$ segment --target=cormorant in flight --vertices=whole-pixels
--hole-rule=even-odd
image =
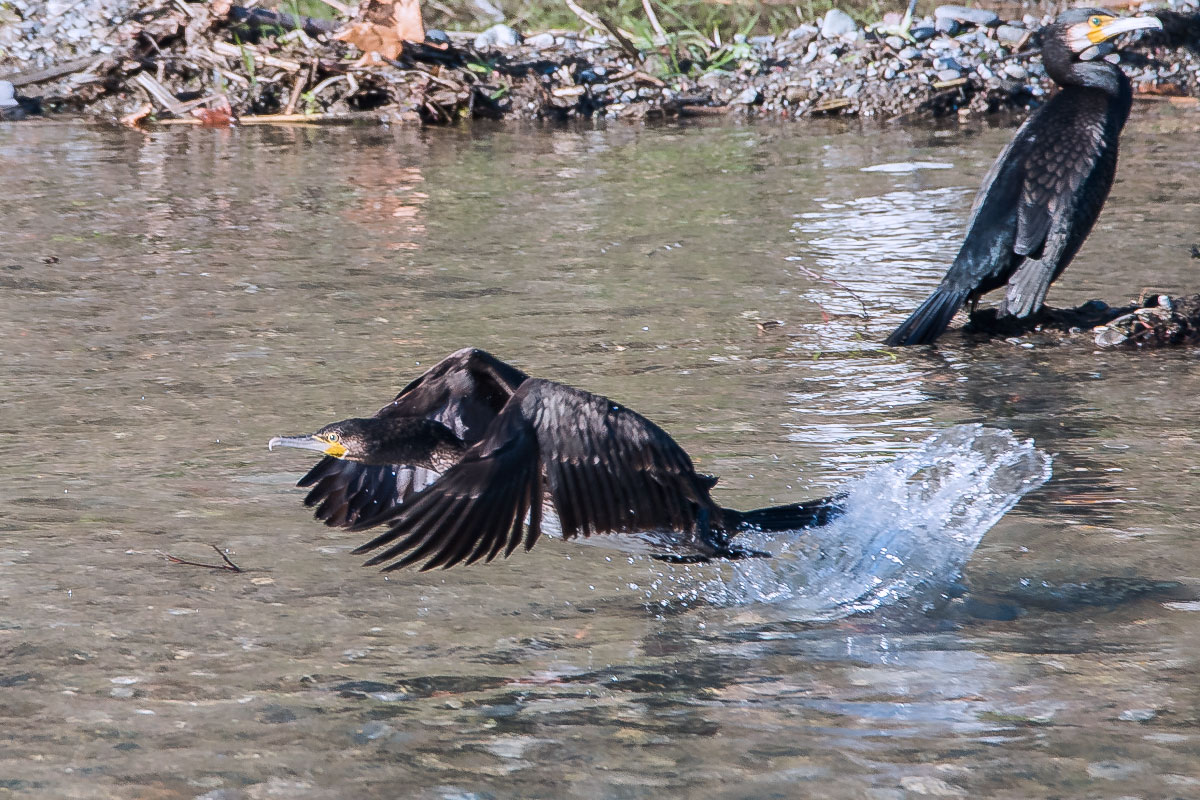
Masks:
[[[663,560],[687,562],[766,556],[731,542],[740,531],[789,531],[823,524],[841,511],[834,497],[740,513],[720,506],[709,496],[717,478],[696,472],[689,456],[666,432],[644,417],[608,399],[552,381],[533,378],[481,350],[467,348],[451,354],[407,386],[373,417],[349,419],[327,425],[310,436],[272,438],[269,444],[316,450],[326,455],[297,485],[312,488],[305,501],[327,525],[359,530],[386,523],[386,531],[354,551],[361,554],[391,545],[365,563],[393,570],[423,561],[422,570],[507,556],[522,542],[528,551],[544,528],[557,529],[565,539],[596,534],[625,534],[649,545]]]
[[[1045,72],[1062,89],[1028,118],[991,168],[975,200],[965,240],[955,260],[939,287],[885,342],[889,345],[929,344],[940,337],[961,305],[1007,283],[1007,292],[1000,314],[1024,318],[1042,307],[1047,289],[1068,265],[1091,230],[1111,187],[1116,167],[1119,137],[1133,103],[1130,82],[1118,66],[1104,59],[1116,56],[1110,40],[1127,31],[1163,27],[1154,17],[1118,18],[1103,10],[1077,9],[1065,12],[1041,31]]]

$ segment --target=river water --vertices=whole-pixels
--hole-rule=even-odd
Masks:
[[[1200,797],[1200,550],[1195,545],[1200,459],[1197,351],[1097,352],[1089,338],[970,341],[952,332],[937,349],[884,350],[879,342],[923,298],[953,258],[974,192],[1012,127],[917,129],[805,125],[579,129],[401,130],[306,128],[140,132],[36,124],[0,126],[0,657],[0,796],[69,798],[615,798]],[[310,518],[293,483],[312,462],[300,451],[268,453],[267,439],[373,411],[436,359],[464,345],[481,346],[532,373],[606,394],[658,421],[721,481],[717,499],[740,509],[829,493],[960,422],[1007,428],[1054,456],[1054,476],[990,529],[963,573],[963,596],[917,614],[876,613],[820,622],[751,596],[721,601],[687,588],[737,579],[729,567],[673,567],[555,541],[488,567],[380,576],[347,552],[363,538],[327,529]],[[1118,183],[1090,240],[1048,299],[1061,307],[1095,297],[1122,304],[1147,288],[1183,295],[1200,285],[1189,248],[1200,240],[1200,118],[1192,111],[1139,105],[1125,135]],[[213,545],[228,553],[242,574],[169,563],[164,555],[219,564]]]

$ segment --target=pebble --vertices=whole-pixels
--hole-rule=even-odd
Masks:
[[[905,791],[913,794],[938,797],[967,797],[967,792],[957,786],[948,783],[938,778],[921,776],[905,776],[900,779],[900,785]]]
[[[475,37],[473,44],[477,50],[484,50],[496,48],[503,49],[515,46],[521,43],[521,36],[516,30],[507,25],[501,23],[492,26]]]
[[[803,24],[789,31],[787,38],[790,40],[796,40],[816,36],[819,32],[819,27],[808,24]]]
[[[990,80],[994,77],[994,73],[984,64],[981,64],[976,67],[976,72],[984,81]]]
[[[540,33],[525,39],[525,45],[539,50],[547,49],[555,45],[555,36],[550,33]]]
[[[954,69],[945,69],[938,71],[937,76],[939,82],[953,81],[961,77],[961,73],[960,70]]]
[[[853,18],[845,12],[832,7],[826,14],[822,22],[820,32],[824,38],[831,38],[840,37],[857,31],[857,25]]]
[[[15,89],[12,83],[7,81],[0,81],[0,108],[5,107],[10,107],[18,105],[15,96]]]
[[[1145,722],[1153,719],[1158,716],[1158,710],[1151,708],[1132,708],[1124,711],[1119,715],[1118,719],[1125,721]]]
[[[946,17],[937,17],[935,24],[935,28],[937,32],[945,33],[950,36],[954,36],[958,34],[961,28],[960,23],[956,20]]]
[[[926,41],[935,37],[938,32],[936,28],[931,26],[922,26],[920,27],[915,27],[910,30],[910,35],[915,41],[919,42]]]
[[[997,27],[995,32],[997,40],[1007,43],[1018,43],[1022,41],[1029,32],[1024,28],[1008,24],[1004,24]]]
[[[911,62],[921,57],[922,53],[919,49],[911,46],[908,46],[899,51],[898,56],[903,61]]]
[[[1028,78],[1028,73],[1025,68],[1017,64],[1005,64],[1003,68],[1004,74],[1015,80],[1024,80]]]
[[[999,24],[999,16],[994,12],[989,10],[953,5],[938,6],[934,11],[935,19],[951,19],[959,23],[985,27],[990,27]]]
[[[758,102],[761,96],[759,90],[755,87],[748,87],[736,96],[731,102],[736,105],[752,105]]]
[[[940,70],[949,70],[962,71],[962,66],[953,57],[943,56],[935,59],[934,66]]]

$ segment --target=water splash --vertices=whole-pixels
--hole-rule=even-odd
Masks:
[[[963,424],[938,433],[911,452],[844,485],[846,513],[825,527],[795,534],[763,534],[747,536],[744,545],[773,552],[775,558],[738,562],[724,579],[705,582],[700,593],[708,603],[728,605],[751,602],[775,604],[804,619],[829,620],[891,604],[929,602],[953,583],[985,534],[1024,495],[1051,477],[1050,457],[1008,431]]]

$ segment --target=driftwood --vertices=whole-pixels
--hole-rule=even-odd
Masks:
[[[4,76],[0,76],[0,80],[6,81],[18,88],[24,86],[55,80],[76,73],[84,71],[104,61],[106,57],[93,55],[78,59],[51,67],[34,71],[28,71]]]

